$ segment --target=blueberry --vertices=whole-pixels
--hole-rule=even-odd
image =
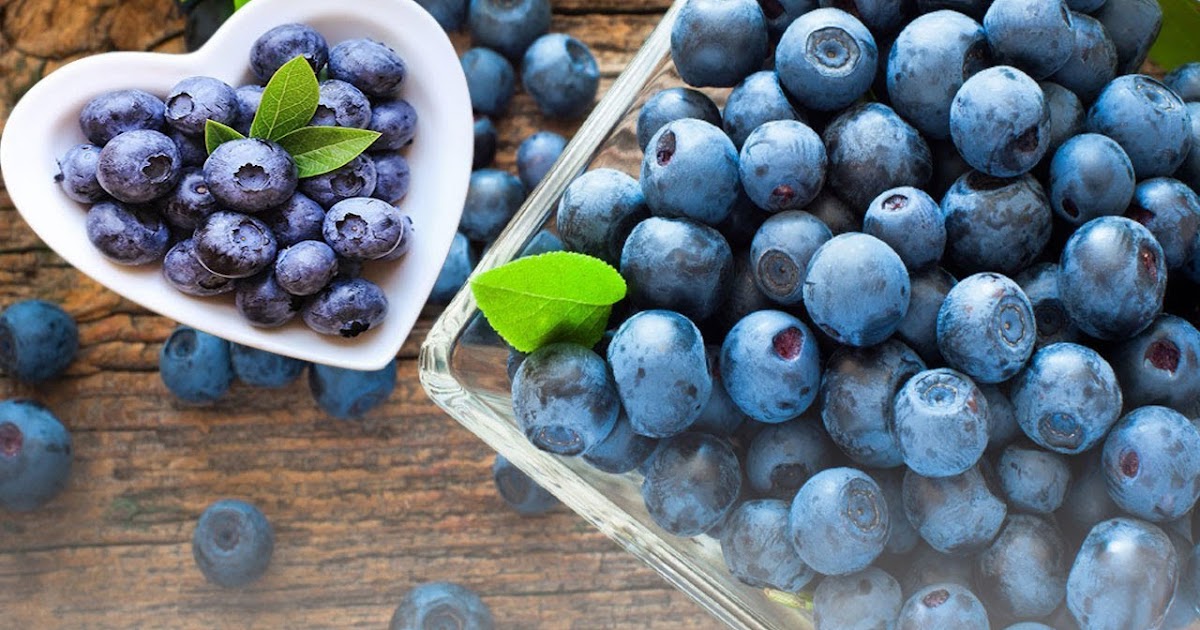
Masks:
[[[444,582],[431,582],[416,586],[406,594],[390,621],[389,630],[421,630],[437,628],[459,628],[477,630],[493,630],[494,623],[490,609],[473,591],[456,584]]]
[[[769,212],[797,210],[809,204],[824,186],[827,161],[825,147],[818,135],[802,122],[788,120],[767,122],[753,131],[742,146],[739,159],[740,180],[748,196],[759,207]]]
[[[325,287],[336,275],[338,268],[338,256],[331,247],[322,241],[308,240],[285,248],[279,252],[274,267],[276,283],[291,295],[305,296],[315,294]]]
[[[733,508],[741,487],[741,475],[736,454],[727,441],[712,435],[697,433],[684,433],[662,442],[647,464],[641,491],[646,508],[654,522],[670,534],[687,537],[696,536],[709,530],[720,522]]]
[[[1200,102],[1188,102],[1186,105],[1191,123],[1190,131],[1192,148],[1174,176],[1193,188],[1193,190],[1200,190],[1200,149],[1196,148],[1200,146]]]
[[[353,338],[381,324],[388,312],[388,301],[380,286],[361,278],[335,280],[304,307],[303,318],[306,324],[317,333]]]
[[[319,73],[325,66],[329,57],[329,50],[326,41],[322,35],[310,26],[302,24],[291,23],[277,26],[267,31],[253,43],[250,53],[250,66],[259,81],[268,82],[280,67],[298,56],[303,56],[315,73]]]
[[[988,405],[984,395],[969,377],[949,369],[939,368],[918,373],[909,379],[896,395],[893,410],[893,428],[904,462],[914,473],[928,477],[947,477],[963,473],[979,461],[988,445]]]
[[[353,419],[360,418],[388,400],[394,390],[396,384],[397,364],[395,358],[379,370],[360,371],[313,364],[309,371],[308,382],[311,394],[320,407],[332,417],[340,419]]]
[[[497,454],[492,469],[492,476],[497,492],[507,505],[522,516],[530,516],[544,514],[553,510],[560,505],[556,497],[544,489],[518,468],[501,455]]]
[[[9,511],[26,512],[39,508],[61,493],[66,484],[73,459],[71,434],[50,411],[37,402],[23,399],[11,399],[0,402],[0,506]]]
[[[748,314],[731,329],[723,343],[719,362],[721,380],[734,403],[747,415],[761,422],[777,424],[800,416],[815,400],[821,380],[821,369],[816,339],[806,325],[797,318],[779,311],[765,310]]]
[[[461,63],[467,82],[474,111],[491,116],[500,115],[506,110],[515,90],[515,73],[512,63],[502,55],[490,49],[479,47],[468,50],[461,58]]]
[[[944,217],[938,203],[922,190],[909,187],[902,187],[883,192],[871,204],[864,219],[863,231],[885,242],[897,253],[908,269],[915,271],[935,264],[940,260],[946,244],[947,235]]]
[[[877,567],[869,567],[860,572],[842,576],[829,577],[822,580],[813,594],[813,617],[817,630],[869,630],[893,628],[899,615],[903,600],[900,584],[891,575]]]
[[[769,588],[796,593],[816,577],[815,572],[803,562],[792,548],[788,538],[788,521],[789,505],[782,500],[768,499],[747,501],[738,506],[724,523],[721,536],[721,548],[725,563],[731,574],[744,583],[757,588]]]
[[[978,22],[958,12],[940,10],[916,18],[901,31],[891,49],[887,62],[887,93],[895,110],[923,133],[934,139],[950,138],[950,110],[952,101],[964,82],[977,72],[991,66],[991,57],[984,30]]]
[[[193,239],[189,238],[178,242],[168,250],[163,259],[163,275],[170,284],[184,294],[203,297],[223,294],[233,291],[236,285],[233,279],[220,276],[209,271],[196,259]]]
[[[1060,454],[1013,443],[1003,450],[997,464],[997,474],[1000,485],[1010,505],[1016,510],[1040,514],[1052,514],[1062,506],[1071,480],[1070,468],[1067,459]]]
[[[241,212],[256,213],[287,202],[296,190],[298,182],[298,173],[296,165],[291,156],[279,145],[273,142],[252,138],[225,142],[211,153],[203,168],[204,177],[208,190],[216,200],[226,207]]]
[[[418,115],[415,109],[408,101],[399,99],[390,101],[377,102],[373,109],[368,128],[382,134],[370,147],[372,151],[391,150],[399,150],[411,144],[415,136],[418,120]]]
[[[1074,92],[1084,104],[1091,103],[1116,75],[1117,51],[1113,42],[1103,25],[1093,17],[1072,11],[1072,19],[1074,26],[1074,51],[1066,64],[1050,77],[1052,81]]]
[[[325,212],[321,205],[298,191],[281,204],[256,215],[273,231],[279,247],[286,247],[305,240],[317,240],[321,238]]]
[[[1200,62],[1192,62],[1181,65],[1165,75],[1162,82],[1186,102],[1200,101]]]
[[[79,348],[79,339],[77,326],[73,318],[58,305],[40,300],[22,300],[11,304],[0,313],[0,371],[25,383],[39,383],[59,376],[73,360]]]
[[[1162,522],[1178,518],[1191,510],[1200,494],[1200,432],[1184,415],[1165,407],[1150,406],[1135,409],[1116,423],[1104,443],[1102,464],[1110,495],[1116,504],[1131,515],[1153,522]]]
[[[551,8],[549,0],[471,0],[468,15],[468,24],[473,44],[488,47],[502,54],[514,62],[520,60],[533,42],[548,31],[551,23]]]
[[[298,190],[327,209],[339,202],[354,197],[371,197],[377,184],[377,173],[373,162],[368,155],[360,154],[342,167],[326,173],[301,180]]]
[[[963,372],[980,384],[1000,383],[1016,375],[1033,353],[1036,337],[1036,324],[1031,303],[1017,284],[1005,276],[993,273],[980,273],[962,280],[950,291],[939,312],[937,330],[939,350],[950,366]]]
[[[1132,203],[1126,215],[1148,228],[1162,247],[1168,270],[1179,269],[1193,256],[1193,243],[1200,232],[1200,197],[1187,185],[1175,179],[1162,177],[1142,181],[1137,186]]]
[[[543,450],[560,455],[580,455],[600,442],[611,432],[620,409],[620,401],[614,380],[602,358],[584,347],[565,343],[557,343],[540,348],[523,361],[517,371],[512,384],[514,414],[522,430],[534,445]]]
[[[365,197],[356,197],[344,200],[334,205],[325,216],[323,227],[324,239],[337,254],[344,257],[368,260],[383,258],[401,245],[405,232],[405,218],[398,208],[382,200]]]
[[[173,127],[166,132],[175,144],[180,155],[180,167],[201,167],[208,156],[208,152],[202,137],[186,135]]]
[[[239,313],[253,326],[264,328],[274,328],[284,325],[293,319],[303,304],[302,299],[286,292],[275,279],[273,270],[238,282],[236,286],[235,305]]]
[[[978,598],[968,587],[956,584],[943,583],[928,586],[912,594],[902,607],[897,621],[896,630],[962,630],[967,628],[985,630],[989,629],[988,612]]]
[[[850,13],[862,21],[865,26],[878,36],[885,36],[893,34],[912,19],[913,6],[911,2],[890,0],[820,0],[820,6],[840,8]]]
[[[732,269],[732,252],[724,238],[714,229],[688,220],[651,217],[636,225],[625,242],[620,259],[620,272],[628,284],[628,296],[632,304],[640,308],[662,308],[676,311],[695,321],[701,321],[714,314],[722,301]]]
[[[714,338],[723,338],[728,331],[744,317],[756,311],[776,308],[775,304],[764,294],[758,288],[754,277],[753,264],[748,254],[743,250],[733,256],[733,268],[730,278],[726,284],[728,289],[724,299],[712,317],[705,321],[706,334]]]
[[[788,500],[792,499],[803,485],[816,473],[835,466],[836,448],[819,422],[809,418],[801,418],[780,424],[765,427],[752,439],[745,458],[746,477],[751,489],[759,496]]]
[[[876,346],[862,348],[842,347],[831,356],[825,367],[825,376],[821,385],[820,402],[823,423],[832,439],[849,458],[860,465],[882,468],[898,467],[904,461],[893,431],[893,399],[910,377],[924,370],[926,366],[913,350],[896,340],[888,340]]]
[[[282,388],[298,379],[307,365],[305,361],[234,343],[230,347],[231,364],[235,377],[240,381],[252,387],[269,388]]]
[[[351,84],[368,96],[379,98],[389,98],[402,87],[407,73],[406,64],[391,48],[380,42],[364,38],[346,40],[333,47],[329,52],[328,69],[330,78],[344,81]]]
[[[526,138],[519,146],[516,158],[519,176],[527,191],[531,191],[541,182],[562,153],[566,146],[567,139],[556,133],[545,131],[539,131]]]
[[[124,133],[110,140],[100,152],[96,166],[96,178],[103,190],[117,199],[127,203],[143,203],[151,201],[170,192],[178,182],[181,160],[177,147],[167,136],[157,131],[145,130],[136,130]]]
[[[1088,630],[1110,630],[1160,627],[1174,594],[1179,572],[1178,555],[1168,536],[1158,527],[1135,519],[1122,517],[1108,520],[1096,525],[1087,535],[1069,573],[1067,584],[1067,604],[1075,621]]]
[[[223,82],[212,77],[200,76],[193,76],[180,81],[172,88],[166,100],[165,119],[168,124],[186,134],[199,137],[204,134],[206,122],[210,120],[230,126],[236,125],[240,114],[240,105],[235,89]]]
[[[760,69],[769,52],[767,22],[763,12],[754,0],[689,0],[682,8],[671,30],[670,53],[678,73],[685,82],[696,87],[733,87],[753,72]]]
[[[1011,618],[1042,618],[1052,613],[1065,600],[1069,558],[1067,545],[1057,525],[1047,517],[1024,514],[1011,514],[990,547],[980,554],[976,570],[976,578],[980,594],[993,614]]]
[[[159,356],[160,377],[169,391],[182,401],[195,404],[205,404],[215,402],[227,392],[233,379],[229,342],[209,334],[184,326],[177,326],[161,348]]]
[[[928,363],[941,363],[941,356],[937,344],[937,317],[941,307],[950,291],[957,282],[950,274],[940,267],[933,267],[924,271],[911,274],[911,293],[909,309],[896,332],[897,337],[918,353]]]
[[[468,239],[462,233],[456,233],[452,242],[446,259],[438,276],[428,299],[432,304],[447,304],[465,283],[466,279],[474,268],[477,261]]]
[[[775,72],[764,70],[752,74],[735,87],[729,95],[721,118],[724,129],[739,150],[753,131],[767,122],[780,121],[805,121],[805,117],[800,109],[790,101],[783,89]],[[685,117],[702,118],[710,122],[716,122],[704,116],[692,115]],[[716,112],[715,105],[711,111]],[[649,101],[643,111],[649,106]]]
[[[1107,0],[1065,0],[1068,7],[1073,11],[1084,13],[1092,13],[1104,5]]]
[[[907,312],[910,296],[910,280],[901,258],[881,240],[865,234],[847,233],[833,238],[820,247],[812,257],[804,283],[803,298],[808,313],[821,330],[840,343],[861,347],[879,344],[894,333]]]
[[[346,81],[331,79],[321,83],[319,91],[319,99],[317,107],[310,124],[316,126],[331,126],[355,128],[367,128],[372,120],[373,114],[370,102],[364,93]]]
[[[1099,216],[1120,215],[1125,211],[1134,195],[1136,182],[1132,162],[1119,144],[1106,136],[1088,133],[1075,136],[1068,140],[1056,151],[1050,165],[1050,201],[1057,216],[1077,227]]]
[[[831,468],[818,473],[808,480],[796,495],[792,503],[789,518],[789,532],[792,544],[802,560],[816,571],[825,575],[844,575],[861,571],[871,564],[883,551],[889,530],[889,512],[882,491],[876,482],[863,472],[850,468]]]
[[[101,148],[110,140],[123,133],[136,130],[146,130],[163,131],[165,127],[164,117],[165,105],[158,97],[141,90],[134,89],[105,92],[89,100],[80,113],[79,120],[80,128],[91,144]]]
[[[818,0],[760,0],[759,5],[766,18],[770,37],[772,41],[777,40],[798,17],[818,7]]]
[[[1135,335],[1150,325],[1162,309],[1167,277],[1164,252],[1150,231],[1134,221],[1121,217],[1101,217],[1086,223],[1073,234],[1062,251],[1058,286],[1061,299],[1073,322],[1084,333],[1102,339],[1121,339]]]
[[[1008,626],[1003,630],[1054,630],[1054,628],[1039,622],[1027,621],[1025,622],[1019,622]]]
[[[1016,416],[1015,407],[1010,398],[1000,386],[994,385],[983,385],[979,387],[988,403],[988,423],[989,437],[988,450],[993,451],[998,450],[1023,435],[1022,431]]]
[[[1122,511],[1113,501],[1108,491],[1104,472],[1101,464],[1102,448],[1097,448],[1085,453],[1082,457],[1074,458],[1072,475],[1073,479],[1062,506],[1056,515],[1059,521],[1072,535],[1081,538],[1094,526],[1102,521],[1121,515]]]
[[[943,553],[958,555],[975,553],[986,548],[999,532],[1007,514],[1007,506],[990,488],[978,464],[957,476],[938,478],[923,477],[911,470],[906,472],[903,484],[903,503],[910,522],[930,546]]]
[[[1045,191],[1036,179],[1028,175],[1012,179],[998,179],[974,170],[958,179],[942,199],[941,206],[948,234],[946,257],[955,266],[969,272],[992,271],[1008,274],[1016,273],[1031,264],[1043,251],[1051,238],[1052,228],[1052,212]]]
[[[990,47],[999,61],[1005,64],[1018,67],[1036,79],[1043,79],[1053,74],[1068,62],[1074,51],[1073,21],[1071,12],[1062,0],[993,0],[984,17],[983,24]]]
[[[889,511],[889,532],[885,550],[888,554],[905,554],[916,548],[921,539],[919,534],[909,521],[903,506],[903,479],[905,471],[903,467],[887,469],[876,469],[867,471],[880,487],[883,492]]]
[[[418,4],[432,15],[443,29],[448,32],[459,30],[466,23],[468,0],[417,0]]]
[[[1139,179],[1168,176],[1179,168],[1191,149],[1191,119],[1184,102],[1167,87],[1155,79],[1144,75],[1125,75],[1113,80],[1099,95],[1088,114],[1088,130],[1113,138],[1125,150]]]
[[[620,326],[609,345],[607,357],[622,405],[635,431],[648,437],[665,438],[682,432],[697,419],[711,394],[712,381],[700,332],[689,319],[673,311],[649,310],[634,315]]]
[[[407,159],[398,153],[392,152],[373,153],[371,157],[377,174],[376,185],[372,195],[373,197],[395,205],[399,204],[408,194],[411,180],[411,172]]]
[[[1108,0],[1094,12],[1094,16],[1102,24],[1113,40],[1117,52],[1118,62],[1117,70],[1119,74],[1128,74],[1137,72],[1146,60],[1148,53],[1158,36],[1163,23],[1163,12],[1158,2],[1151,0]]]
[[[732,142],[718,126],[696,119],[683,119],[670,122],[660,128],[651,139],[641,165],[641,184],[648,204],[653,214],[665,217],[686,217],[712,225],[718,224],[729,215],[738,198],[739,188],[738,153]]]
[[[232,499],[222,499],[208,506],[198,520],[192,539],[192,551],[195,562],[208,581],[224,588],[240,588],[257,580],[267,571],[274,549],[274,536],[270,524],[258,508],[243,501]]]
[[[196,229],[206,217],[219,209],[218,201],[211,193],[201,168],[187,167],[180,171],[179,181],[175,188],[166,196],[158,200],[157,209],[164,219],[174,227],[190,232]]]
[[[607,436],[582,455],[582,459],[597,469],[610,474],[623,474],[641,467],[655,451],[660,441],[656,439],[637,434],[627,416],[622,412]]]
[[[1083,131],[1086,120],[1086,112],[1078,96],[1073,92],[1058,84],[1043,80],[1040,84],[1050,115],[1049,145],[1047,155],[1052,155],[1064,142]]]
[[[917,131],[887,106],[877,103],[866,103],[848,109],[832,122],[825,130],[822,137],[826,145],[829,162],[827,182],[834,192],[848,202],[855,213],[861,216],[873,199],[886,190],[904,186],[921,188],[930,180],[932,173],[931,155],[928,145]]]
[[[61,185],[65,194],[73,200],[83,203],[93,203],[101,201],[106,198],[108,194],[99,183],[97,176],[98,163],[101,152],[101,148],[88,144],[81,144],[72,147],[58,162],[59,172],[54,179]]]
[[[196,230],[193,237],[196,257],[205,268],[217,275],[230,278],[242,278],[254,275],[266,268],[274,261],[277,250],[277,243],[271,229],[263,222],[257,218],[229,211],[221,210],[207,216]]]
[[[907,569],[901,580],[902,592],[908,596],[931,585],[949,583],[968,588],[974,587],[974,556],[958,555],[949,555],[936,550],[922,542],[906,560]]]
[[[1114,347],[1111,356],[1113,365],[1125,396],[1125,405],[1130,408],[1148,405],[1164,405],[1185,413],[1200,399],[1200,332],[1186,320],[1172,315],[1161,315],[1144,332]]]
[[[470,239],[478,241],[490,241],[496,238],[525,200],[524,187],[518,178],[505,171],[484,169],[472,173],[459,229]]]
[[[661,127],[672,121],[689,118],[698,119],[713,125],[721,125],[722,112],[708,96],[698,91],[684,87],[675,87],[661,90],[655,93],[640,109],[636,129],[639,146],[642,151],[646,150],[652,138]],[[746,129],[747,135],[751,129]]]
[[[953,100],[950,110],[950,128],[953,141],[965,160],[974,168],[995,177],[1015,177],[1032,169],[1048,151],[1050,136],[1050,115],[1042,90],[1034,80],[1020,70],[1007,66],[998,66],[977,73],[965,82]]]
[[[776,303],[787,305],[800,303],[810,263],[815,253],[833,237],[828,227],[810,214],[800,211],[789,211],[776,214],[763,223],[755,234],[750,248],[750,257],[755,285],[764,295]]]
[[[110,261],[123,265],[143,265],[160,260],[169,248],[170,231],[159,215],[144,207],[128,206],[114,202],[102,202],[93,206],[87,213],[86,230],[89,241]]]
[[[958,179],[972,170],[962,157],[958,150],[950,140],[934,140],[929,143],[933,159],[933,174],[929,183],[924,190],[936,199],[942,198]]]
[[[871,33],[856,17],[839,9],[824,8],[811,11],[797,18],[788,28],[778,43],[775,56],[776,68],[780,82],[790,95],[802,106],[819,111],[834,111],[842,109],[857,101],[871,86],[878,62],[878,49]]]
[[[611,264],[620,262],[621,253],[629,234],[637,224],[650,216],[643,192],[637,180],[622,172],[612,169],[595,169],[579,176],[568,186],[559,203],[556,218],[557,231],[568,249],[597,257]]]
[[[473,128],[474,134],[473,169],[483,169],[492,163],[495,157],[497,141],[497,134],[494,124],[487,116],[476,116]]]

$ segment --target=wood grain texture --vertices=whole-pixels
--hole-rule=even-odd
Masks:
[[[388,403],[361,422],[335,422],[316,410],[303,380],[276,392],[237,387],[215,407],[191,408],[172,401],[157,375],[157,352],[173,325],[100,287],[47,250],[20,219],[0,187],[0,306],[31,296],[59,302],[79,320],[82,350],[63,379],[35,388],[0,379],[0,397],[31,396],[47,403],[73,432],[76,460],[67,492],[42,510],[31,514],[0,513],[0,607],[4,628],[383,628],[405,590],[426,580],[455,580],[480,592],[503,628],[714,628],[718,625],[686,597],[574,515],[564,512],[526,520],[504,508],[490,481],[491,451],[428,401],[417,380],[416,352],[437,311],[428,310],[401,352],[397,391]],[[0,0],[0,126],[14,101],[40,77],[72,59],[109,49],[181,50],[182,23],[168,0]],[[275,526],[277,547],[267,578],[242,593],[209,587],[192,564],[190,539],[196,518],[206,505],[220,497],[242,497],[259,504]],[[557,0],[553,29],[569,32],[592,45],[608,85],[641,44],[669,3],[664,0]],[[519,94],[499,126],[501,143],[497,167],[512,170],[516,144],[543,127],[569,135],[580,122],[543,121],[528,95]],[[454,36],[460,51],[470,45],[465,35]]]

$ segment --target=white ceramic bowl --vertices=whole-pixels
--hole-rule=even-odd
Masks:
[[[256,0],[232,16],[200,50],[186,55],[122,52],[97,55],[68,64],[34,85],[13,109],[0,142],[0,168],[14,205],[42,240],[75,267],[117,293],[178,322],[244,345],[323,364],[362,370],[381,368],[396,354],[410,332],[435,281],[457,228],[469,181],[473,147],[472,113],[466,83],[455,49],[435,20],[412,0],[356,0],[342,3],[325,0]],[[231,295],[208,298],[189,297],[175,290],[162,276],[160,263],[139,267],[120,266],[105,259],[88,241],[85,231],[86,206],[68,198],[54,180],[58,159],[72,146],[87,141],[78,127],[78,114],[91,97],[112,89],[139,88],[163,97],[180,79],[195,75],[210,75],[236,86],[250,82],[249,51],[253,42],[269,28],[294,21],[317,28],[332,46],[348,38],[369,37],[390,45],[405,60],[409,74],[399,96],[409,101],[419,113],[416,137],[406,154],[411,168],[411,189],[400,207],[413,218],[416,236],[412,251],[399,263],[368,263],[366,277],[380,284],[390,301],[387,317],[379,327],[350,340],[313,333],[300,319],[275,330],[250,326],[235,309]]]

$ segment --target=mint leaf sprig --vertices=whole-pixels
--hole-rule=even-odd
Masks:
[[[294,158],[300,179],[327,173],[343,166],[368,149],[381,134],[371,130],[320,126],[306,126],[315,113],[319,103],[319,84],[311,66],[302,56],[297,56],[280,67],[270,79],[263,91],[259,107],[250,127],[250,137],[277,142]],[[211,119],[205,123],[205,144],[209,155],[225,142],[246,138],[240,132]]]

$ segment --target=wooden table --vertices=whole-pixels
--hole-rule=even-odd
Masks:
[[[59,302],[79,321],[82,349],[64,379],[34,389],[0,378],[0,397],[29,396],[47,403],[72,431],[76,456],[68,491],[36,514],[0,514],[0,628],[229,628],[384,627],[404,591],[424,580],[454,580],[480,592],[502,628],[712,628],[718,625],[697,606],[572,513],[524,520],[506,509],[492,489],[490,450],[427,400],[417,380],[416,352],[436,312],[428,311],[402,351],[397,390],[389,403],[361,422],[338,422],[325,417],[314,405],[303,381],[278,392],[237,387],[215,407],[181,407],[165,390],[156,371],[159,347],[174,325],[94,284],[54,255],[26,227],[0,189],[0,307],[20,298],[37,297]],[[30,84],[67,61],[112,48],[180,52],[182,25],[171,0],[0,0],[0,126],[13,103]],[[192,562],[189,537],[203,507],[220,497],[244,497],[261,506],[276,528],[277,548],[267,577],[244,592],[207,586]],[[603,70],[602,91],[630,59],[666,9],[669,0],[555,0],[553,30],[569,32],[591,45]],[[516,144],[540,126],[569,134],[578,123],[546,122],[536,115],[530,97],[521,94],[502,124],[498,167],[512,170]]]

